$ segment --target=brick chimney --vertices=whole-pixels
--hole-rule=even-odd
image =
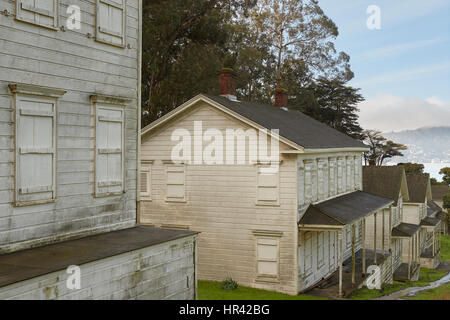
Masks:
[[[376,166],[376,160],[374,159],[369,159],[369,166]]]
[[[236,100],[236,95],[237,77],[233,70],[230,68],[224,68],[221,70],[220,79],[220,96],[222,96],[226,97],[231,100]]]
[[[287,108],[288,100],[287,90],[282,88],[276,88],[275,91],[275,106],[281,108]]]

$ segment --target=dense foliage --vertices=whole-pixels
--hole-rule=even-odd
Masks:
[[[148,124],[199,93],[217,94],[219,89],[219,73],[222,67],[232,67],[239,76],[237,92],[238,99],[264,103],[272,103],[274,89],[279,86],[288,90],[291,105],[343,132],[358,138],[363,130],[359,127],[356,105],[364,99],[357,90],[345,85],[353,76],[349,62],[349,56],[343,52],[336,52],[333,42],[338,35],[338,29],[331,19],[326,16],[316,0],[154,0],[144,2],[143,41],[142,125]]]

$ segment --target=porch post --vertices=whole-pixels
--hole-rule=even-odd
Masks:
[[[435,230],[433,229],[432,244],[432,257],[434,257],[435,253]]]
[[[355,224],[352,224],[352,285],[355,285],[356,281],[355,280]]]
[[[377,212],[375,212],[374,217],[374,264],[377,265],[377,254],[376,250],[377,246]]]
[[[365,216],[362,221],[362,251],[363,249],[362,256],[362,275],[365,276],[366,270],[366,242],[365,244],[366,238],[366,221]]]
[[[410,279],[411,267],[411,261],[412,247],[412,243],[411,243],[412,241],[414,236],[410,238],[408,242],[408,280]]]
[[[339,297],[342,297],[342,285],[343,267],[343,244],[342,237],[343,239],[342,230],[339,230],[338,233],[338,238],[339,256]]]
[[[385,248],[385,213],[383,208],[382,213],[382,255],[384,259],[385,257],[385,252],[384,254]]]

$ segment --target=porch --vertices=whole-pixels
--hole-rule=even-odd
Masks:
[[[310,205],[299,222],[299,231],[304,232],[316,232],[333,231],[337,233],[336,250],[337,268],[331,270],[329,274],[323,277],[322,281],[311,282],[303,292],[315,289],[318,296],[343,297],[347,295],[353,290],[361,286],[365,279],[365,273],[369,265],[382,265],[390,254],[385,251],[377,251],[377,239],[380,237],[383,249],[385,250],[385,232],[384,227],[377,236],[377,228],[375,222],[374,229],[373,247],[366,249],[366,220],[368,216],[374,215],[376,221],[376,215],[381,212],[384,221],[383,209],[389,207],[394,201],[359,191],[351,193],[316,204]],[[344,235],[347,244],[344,249]],[[361,232],[357,237],[357,227]]]
[[[425,249],[421,252],[420,257],[420,263],[422,267],[433,269],[437,267],[440,263],[440,236],[441,220],[437,218],[430,217],[428,216],[421,221],[421,227],[426,230]]]
[[[350,257],[343,262],[342,285],[342,293],[341,297],[347,297],[355,290],[364,286],[366,280],[368,275],[363,273],[363,266],[378,265],[381,270],[381,277],[386,279],[386,271],[390,270],[391,262],[391,255],[387,252],[377,252],[377,256],[375,260],[374,250],[366,249],[366,259],[364,264],[363,259],[364,253],[362,249],[361,249],[355,253],[355,277],[353,283],[352,270],[352,258]],[[319,297],[330,298],[336,298],[336,294],[339,290],[339,270],[338,270],[332,274],[332,275],[320,282],[313,288],[307,291],[307,294]]]
[[[394,273],[394,280],[399,281],[417,281],[420,275],[420,264],[414,263],[408,264],[410,263],[402,263],[397,269]]]

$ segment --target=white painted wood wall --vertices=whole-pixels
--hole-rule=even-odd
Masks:
[[[12,14],[8,16],[0,14],[0,252],[10,251],[54,241],[110,230],[134,226],[136,217],[136,186],[138,121],[139,25],[139,0],[125,0],[117,5],[117,13],[126,12],[114,25],[103,18],[108,15],[105,10],[98,11],[102,18],[97,27],[95,12],[97,4],[106,7],[108,2],[97,0],[72,1],[66,0],[48,1],[35,5],[24,0],[0,0],[0,8]],[[68,91],[58,99],[55,114],[56,127],[54,140],[56,156],[55,177],[56,199],[55,203],[20,207],[14,205],[14,180],[15,129],[16,119],[14,113],[13,98],[7,87],[12,83],[23,83]],[[123,186],[118,188],[118,195],[95,197],[95,181],[96,127],[95,108],[90,100],[91,95],[117,96],[132,99],[124,109],[123,151]],[[77,4],[81,9],[81,30],[69,30],[63,31],[59,28],[66,25],[68,5]],[[19,13],[21,21],[15,19],[17,1],[22,1],[27,9]],[[40,12],[56,13],[54,17],[44,19]],[[39,147],[43,148],[45,138],[41,137]]]
[[[191,300],[196,299],[196,286],[194,256],[195,240],[197,236],[190,236],[174,240],[89,263],[80,266],[81,272],[81,289],[69,290],[66,284],[69,274],[64,270],[55,272],[0,288],[0,300],[122,300],[126,299],[147,300],[159,300],[168,299]]]

